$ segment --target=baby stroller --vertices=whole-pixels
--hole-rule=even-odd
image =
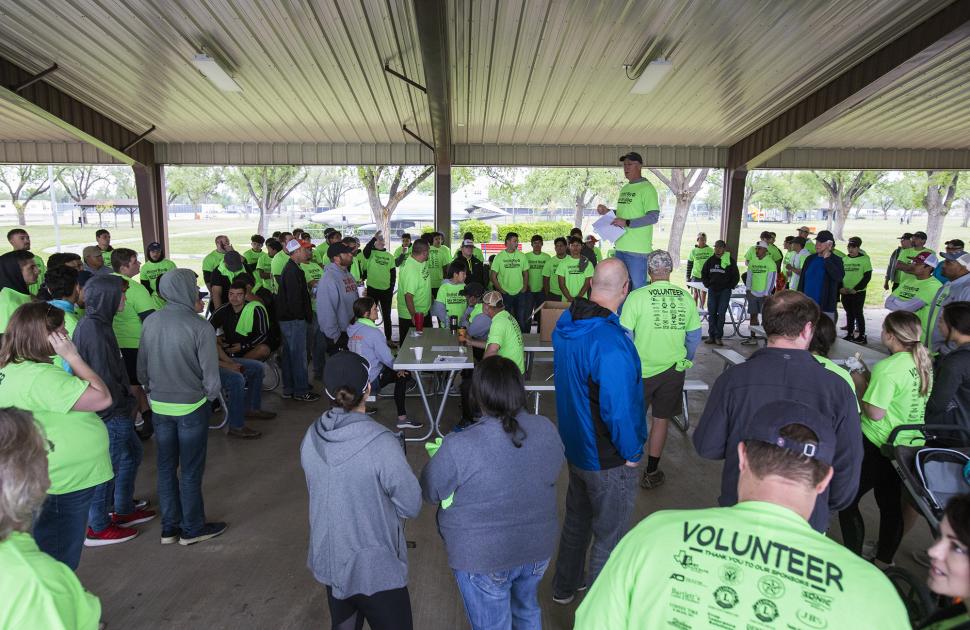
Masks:
[[[952,497],[970,492],[970,486],[965,479],[963,471],[970,459],[970,429],[955,425],[933,425],[914,424],[898,426],[892,430],[882,453],[889,458],[913,504],[927,521],[934,536],[938,536],[945,507]],[[885,571],[906,606],[911,621],[914,625],[926,618],[945,603],[927,588],[924,576],[916,576],[899,567],[891,567]],[[899,437],[903,431],[920,433],[926,442],[923,446],[907,443]]]

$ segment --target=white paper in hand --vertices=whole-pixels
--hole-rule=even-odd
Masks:
[[[611,210],[598,218],[592,225],[593,231],[597,233],[601,238],[615,243],[625,232],[624,228],[618,227],[611,224],[616,218],[615,212]]]

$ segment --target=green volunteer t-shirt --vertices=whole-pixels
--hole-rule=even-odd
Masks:
[[[163,415],[174,417],[178,417],[188,415],[194,412],[208,401],[204,397],[196,403],[176,403],[157,401],[149,399],[150,406],[153,412]]]
[[[256,266],[263,253],[261,250],[257,251],[250,248],[241,253],[243,258],[247,267],[247,268]]]
[[[768,288],[768,275],[776,271],[776,266],[774,260],[768,255],[760,259],[754,254],[747,262],[747,268],[750,281],[750,290],[753,292],[765,292]]]
[[[528,270],[528,260],[523,252],[515,251],[510,254],[507,250],[503,250],[495,256],[491,268],[496,274],[503,293],[510,295],[516,295],[523,291],[524,287],[523,280],[523,272]]]
[[[693,263],[691,271],[691,277],[697,279],[701,279],[703,267],[706,261],[714,255],[714,250],[711,246],[699,247],[695,245],[691,250],[689,254],[688,261]]]
[[[902,284],[891,294],[901,300],[906,301],[917,298],[924,302],[924,306],[914,312],[920,321],[922,330],[926,331],[929,311],[938,290],[942,287],[942,283],[933,276],[920,280],[910,274],[904,274]]]
[[[0,544],[0,587],[5,603],[0,609],[0,630],[42,629],[75,630],[97,630],[101,615],[101,606],[97,597],[86,591],[73,571],[65,564],[56,560],[39,549],[33,537],[27,532],[14,532]]]
[[[386,290],[390,288],[391,284],[391,272],[394,268],[393,255],[385,250],[372,249],[369,258],[365,260],[365,266],[367,278],[366,283],[367,286],[377,290]]]
[[[443,282],[439,289],[436,300],[444,304],[449,317],[454,316],[460,318],[467,307],[467,301],[465,296],[458,293],[465,288],[465,283],[455,284],[447,282]]]
[[[441,246],[430,246],[427,263],[431,288],[436,289],[440,287],[443,279],[443,266],[449,262],[450,258],[450,251],[447,247]]]
[[[208,272],[212,272],[219,264],[223,262],[225,254],[216,250],[214,250],[205,256],[202,263],[202,269],[203,273]]]
[[[150,286],[150,293],[154,295],[158,295],[158,281],[163,274],[169,271],[176,269],[176,265],[170,259],[164,259],[157,262],[146,262],[141,265],[139,276],[139,281],[147,281]]]
[[[44,281],[46,273],[46,265],[39,255],[34,255],[34,261],[38,267],[39,273],[37,280],[32,284],[28,288],[31,295],[37,295],[39,289]]]
[[[620,322],[623,326],[633,332],[634,342],[641,360],[642,376],[646,378],[654,376],[674,366],[678,366],[679,372],[687,369],[685,340],[686,332],[700,329],[700,322],[695,301],[687,290],[676,286],[667,281],[658,281],[631,292],[623,305]]]
[[[403,253],[404,259],[401,264],[395,266],[403,266],[403,262],[410,258],[412,249],[409,245],[406,254],[403,246],[398,246],[394,251],[392,255],[393,260],[396,261]]]
[[[542,274],[544,278],[549,278],[549,287],[551,295],[562,300],[562,296],[558,281],[558,276],[557,272],[559,266],[563,260],[570,257],[567,255],[562,258],[551,256],[545,262]]]
[[[492,344],[497,344],[499,348],[498,355],[515,362],[521,372],[525,373],[524,349],[521,330],[518,324],[508,311],[504,310],[493,317],[486,343],[486,348]]]
[[[806,243],[804,249],[808,250],[809,253],[812,254],[816,253],[816,246],[814,241],[812,240],[806,240]]]
[[[263,251],[256,265],[255,282],[254,291],[258,290],[262,287],[265,287],[273,293],[277,293],[277,284],[275,278],[272,273],[272,264],[274,259],[282,255],[278,253],[272,256]],[[261,274],[263,272],[270,274],[270,278],[263,278]]]
[[[631,220],[642,218],[650,212],[659,210],[659,203],[656,189],[648,180],[644,179],[638,182],[624,184],[620,191],[615,212],[616,218]],[[623,235],[615,242],[615,250],[620,251],[647,254],[653,251],[652,241],[653,233],[653,224],[644,227],[632,228],[626,228]]]
[[[559,287],[559,278],[562,278],[571,297],[576,298],[584,285],[587,278],[592,278],[594,271],[593,265],[581,257],[575,258],[571,256],[566,256],[559,264],[556,270],[555,281],[556,286]],[[561,290],[556,293],[562,295]],[[550,287],[553,283],[551,278]]]
[[[870,258],[867,254],[861,254],[855,257],[846,255],[842,259],[845,272],[843,283],[844,288],[853,289],[862,279],[865,273],[873,271]]]
[[[0,289],[0,334],[4,333],[8,323],[15,310],[20,306],[31,301],[31,295],[18,292],[8,287]]]
[[[773,244],[769,244],[768,249],[768,255],[776,264],[776,266],[780,264],[784,256],[782,252],[778,247]]]
[[[284,268],[290,259],[288,255],[282,251],[271,258],[270,269],[271,275],[275,281],[277,277],[281,275]],[[277,287],[278,289],[278,282]]]
[[[348,271],[356,282],[360,282],[363,275],[363,256],[361,252],[358,252],[352,259],[350,267]]]
[[[483,306],[480,302],[473,307],[468,317],[468,322],[469,324],[475,320],[475,318],[483,313]]]
[[[886,415],[880,420],[869,419],[863,412],[862,421],[862,432],[876,447],[885,444],[893,428],[903,424],[922,424],[929,395],[920,395],[920,380],[917,368],[911,354],[907,352],[898,352],[880,361],[873,367],[869,385],[861,400],[876,407],[886,410]],[[918,445],[923,443],[921,433],[913,431],[903,431],[896,437],[896,444],[905,445]]]
[[[72,411],[74,405],[89,386],[88,382],[71,375],[51,363],[24,361],[19,363],[11,363],[0,369],[0,407],[16,407],[31,411],[48,439],[53,445],[48,454],[48,470],[51,483],[49,494],[59,495],[92,487],[114,478],[108,450],[108,434],[104,423],[95,413]]]
[[[853,392],[856,391],[854,383],[851,376],[847,370],[841,366],[835,363],[826,357],[819,355],[813,355],[820,364],[828,370],[836,374],[848,384]],[[859,407],[858,400],[856,399],[857,408]]]
[[[767,502],[747,501],[734,506],[693,510],[668,510],[656,512],[637,524],[618,544],[577,611],[575,630],[617,630],[715,628],[747,629],[876,628],[883,630],[909,630],[908,614],[891,582],[873,565],[810,527],[806,520],[787,508]]]
[[[155,310],[157,304],[146,288],[138,282],[119,274],[111,274],[124,278],[129,281],[128,288],[125,293],[125,308],[114,316],[112,325],[120,348],[138,348],[142,326],[142,321],[138,313]]]
[[[323,277],[323,269],[315,262],[300,263],[300,268],[304,273],[307,284],[311,292],[311,296],[315,295],[311,287],[311,283],[318,281]],[[313,312],[316,312],[317,307],[315,299],[311,299],[311,305]]]
[[[543,252],[536,254],[531,251],[525,254],[528,264],[529,292],[543,292],[543,272],[547,262],[552,256]]]
[[[901,250],[897,259],[897,264],[911,264],[913,258],[925,251],[933,251],[926,248],[917,248],[909,247]],[[895,274],[894,282],[901,283],[909,279],[915,278],[911,272],[905,272],[897,270]]]
[[[409,256],[402,266],[399,276],[397,299],[397,305],[399,316],[408,319],[411,315],[407,307],[405,295],[410,293],[413,297],[414,307],[416,313],[428,314],[431,304],[431,286],[427,262],[421,263]]]

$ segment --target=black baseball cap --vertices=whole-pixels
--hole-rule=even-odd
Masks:
[[[341,351],[327,358],[324,369],[324,382],[325,390],[329,398],[334,399],[337,392],[344,386],[354,392],[364,392],[368,383],[369,363],[360,355],[347,351]]]
[[[913,238],[922,238],[920,239],[926,240],[928,237],[926,233],[922,231],[918,231],[912,234]]]
[[[898,239],[899,240],[907,240],[912,239],[913,235],[912,233],[906,232],[901,235]]]
[[[862,243],[862,239],[860,237],[854,236],[856,237],[851,237],[848,241],[848,246],[850,246],[861,247]]]
[[[153,251],[158,250],[158,251],[162,250],[162,245],[158,242],[150,242],[147,247],[147,251]]]
[[[622,162],[626,160],[634,161],[643,164],[643,157],[638,153],[632,151],[619,157],[619,161]]]
[[[953,239],[945,242],[945,246],[954,248],[962,250],[964,249],[965,245],[964,241],[960,239]]]
[[[834,237],[831,231],[825,230],[821,230],[816,236],[815,240],[817,243],[834,242]]]
[[[348,246],[341,242],[337,242],[331,245],[330,245],[327,251],[327,255],[328,259],[332,260],[336,256],[343,254],[353,254],[352,249]]]
[[[816,410],[800,402],[792,400],[779,400],[767,404],[758,409],[746,422],[741,433],[742,441],[752,440],[764,442],[790,451],[796,454],[806,456],[831,466],[834,459],[836,446],[836,436],[831,420],[824,417]],[[780,431],[789,424],[801,424],[814,432],[817,438],[817,444],[799,442],[782,436]]]
[[[466,284],[464,288],[459,291],[459,295],[471,296],[480,298],[484,295],[485,289],[482,284],[475,282],[471,282]]]

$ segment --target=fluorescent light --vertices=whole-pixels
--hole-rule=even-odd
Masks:
[[[664,58],[660,58],[650,62],[631,89],[631,94],[646,94],[652,92],[663,79],[673,68],[672,62]]]
[[[215,86],[221,91],[230,92],[238,92],[243,91],[241,87],[219,64],[216,60],[204,54],[198,54],[192,60],[193,65]]]

